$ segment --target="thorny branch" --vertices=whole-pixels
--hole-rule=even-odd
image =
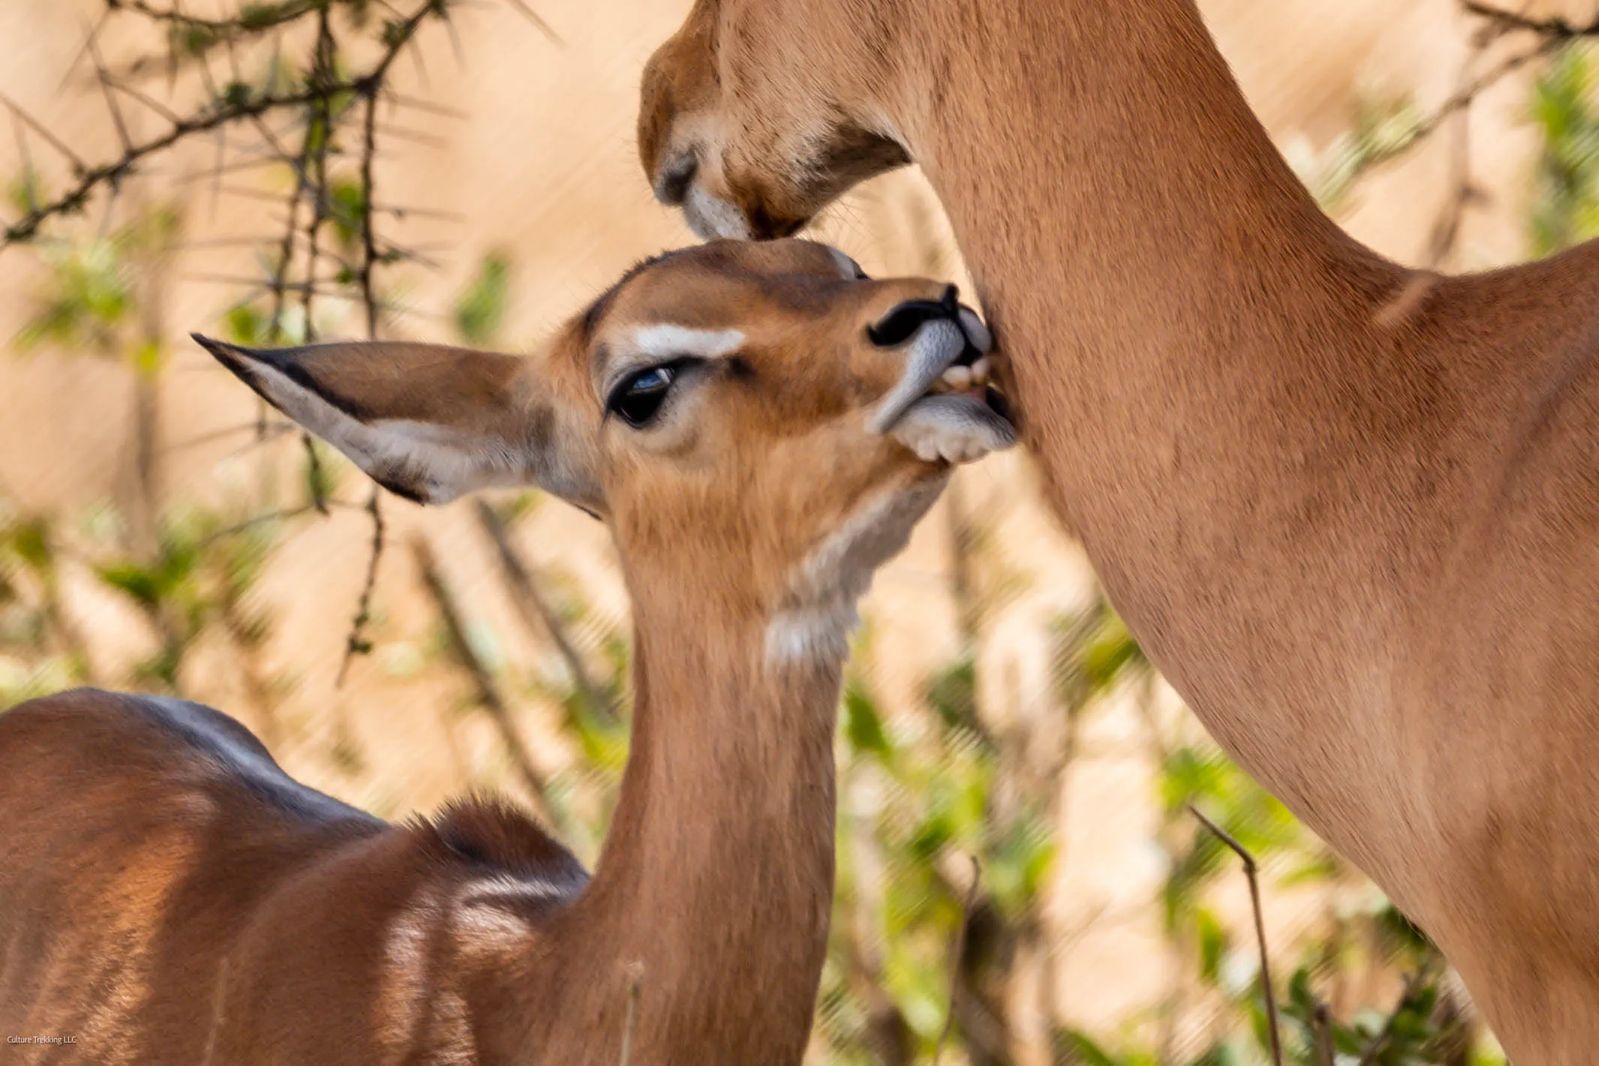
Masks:
[[[375,191],[381,138],[411,134],[380,122],[379,103],[427,110],[430,105],[394,91],[392,72],[429,17],[447,23],[460,0],[417,0],[403,12],[387,1],[380,5],[394,15],[379,26],[378,49],[363,70],[346,68],[333,15],[344,10],[356,31],[365,27],[365,0],[270,0],[242,4],[228,17],[189,14],[179,0],[104,0],[105,8],[72,66],[87,58],[114,129],[118,155],[93,164],[8,97],[0,101],[11,113],[25,166],[23,216],[0,229],[0,250],[40,238],[50,222],[82,213],[101,193],[113,204],[125,181],[150,171],[157,159],[193,139],[217,138],[215,166],[185,179],[210,177],[213,195],[257,196],[285,206],[279,236],[263,241],[272,251],[259,279],[210,276],[203,280],[247,285],[236,307],[267,295],[267,314],[259,340],[277,344],[315,339],[317,297],[352,299],[363,308],[367,337],[376,339],[384,315],[397,309],[379,295],[377,273],[383,265],[426,258],[378,235],[376,216],[399,217],[405,212],[379,204]],[[97,40],[110,17],[135,17],[165,28],[170,72],[190,62],[206,94],[191,109],[176,109],[109,71]],[[376,490],[367,507],[373,524],[372,555],[338,675],[341,685],[353,657],[371,647],[365,633],[385,533]],[[295,180],[286,194],[223,185],[223,174],[277,163],[287,167]],[[65,188],[44,195],[25,140],[31,133],[61,157],[69,178]],[[283,76],[283,34],[309,22],[316,29],[304,75],[292,83]],[[304,439],[311,506],[296,510],[328,514],[327,484],[319,453]],[[236,47],[272,37],[267,75],[253,85],[243,72]],[[138,136],[131,129],[120,104],[123,99],[137,103],[167,126],[159,134]],[[356,242],[353,256],[335,256],[325,231],[335,220]],[[354,193],[335,186],[335,165],[353,156]],[[226,133],[237,128],[251,130],[261,138],[259,148],[231,145]],[[551,29],[521,0],[503,1],[553,39]],[[212,56],[222,50],[231,74],[220,80],[211,69]],[[258,441],[271,435],[264,404],[256,424]],[[349,128],[356,133],[353,151],[340,146],[338,136]],[[224,159],[229,150],[246,155],[244,163]],[[337,276],[323,280],[329,260],[338,267]],[[282,142],[298,126],[298,144]],[[290,324],[291,303],[299,318]]]
[[[1391,142],[1358,158],[1346,179],[1353,182],[1420,147],[1454,119],[1458,131],[1454,144],[1453,168],[1456,182],[1435,226],[1425,256],[1428,269],[1438,268],[1456,245],[1466,212],[1481,199],[1470,178],[1471,168],[1469,126],[1471,110],[1483,94],[1515,74],[1580,39],[1599,38],[1599,18],[1582,25],[1563,18],[1533,18],[1479,0],[1459,0],[1462,12],[1485,21],[1473,41],[1473,47],[1457,89]],[[1530,34],[1537,39],[1502,58],[1473,77],[1472,72],[1491,46],[1504,37]]]

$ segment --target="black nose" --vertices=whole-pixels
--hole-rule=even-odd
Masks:
[[[868,327],[868,336],[872,343],[880,347],[895,347],[907,341],[927,322],[940,319],[959,321],[958,288],[952,284],[947,287],[939,300],[909,300],[897,305],[875,323]]]
[[[654,190],[658,201],[669,206],[677,206],[683,204],[699,166],[698,155],[691,151],[679,155],[670,161],[657,177]]]

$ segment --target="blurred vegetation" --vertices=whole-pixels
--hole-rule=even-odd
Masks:
[[[839,738],[838,890],[811,1060],[832,1066],[945,1062],[1219,1066],[1269,1061],[1266,1015],[1246,889],[1236,856],[1189,813],[1200,808],[1259,861],[1268,904],[1290,898],[1309,919],[1288,930],[1272,922],[1285,1061],[1319,1066],[1502,1063],[1437,951],[1379,895],[1226,758],[1172,699],[1113,610],[1099,597],[1048,622],[1050,684],[1037,706],[1009,706],[984,679],[997,617],[1030,578],[1009,568],[990,524],[955,491],[948,505],[949,587],[960,640],[953,656],[925,676],[916,706],[893,708],[876,687],[871,625],[860,639],[842,702]],[[324,745],[329,762],[351,776],[364,772],[366,754],[348,729],[310,731],[290,713],[295,681],[264,654],[279,621],[254,593],[277,548],[303,524],[364,503],[339,498],[350,468],[308,443],[290,477],[264,476],[258,493],[213,507],[161,496],[154,435],[158,385],[168,370],[163,304],[170,253],[184,233],[182,214],[167,205],[143,205],[107,233],[88,226],[40,245],[36,311],[10,348],[22,358],[66,349],[126,365],[136,384],[131,492],[78,514],[36,514],[0,503],[0,706],[78,683],[181,692],[196,648],[226,647],[246,703],[232,707],[275,747],[288,739]],[[546,503],[534,493],[481,504],[477,524],[539,655],[525,661],[461,599],[425,546],[415,554],[437,621],[434,635],[386,664],[403,677],[431,667],[462,680],[452,716],[488,715],[503,743],[503,783],[532,801],[580,853],[593,856],[603,835],[627,752],[627,636],[565,572],[537,569],[519,549],[518,533]],[[283,167],[294,188],[288,232],[256,285],[226,316],[233,340],[270,344],[316,334],[315,281],[293,298],[291,256],[335,264],[334,286],[362,292],[372,266],[404,257],[375,241],[370,181],[339,137],[355,100],[346,90],[300,103],[302,142]],[[1078,787],[1081,769],[1102,757],[1088,738],[1110,708],[1130,709],[1139,729],[1129,743],[1152,768],[1147,848],[1159,872],[1153,895],[1131,913],[1094,913],[1085,925],[1065,926],[1052,903],[1072,871],[1066,829],[1073,805],[1097,801]],[[1531,249],[1544,254],[1599,232],[1599,129],[1592,53],[1576,46],[1560,52],[1537,82],[1530,112],[1542,139],[1530,215]],[[1162,972],[1162,994],[1124,1018],[1079,1029],[1062,976],[1078,943],[1099,922],[1146,923],[1160,940],[1144,963]],[[346,64],[322,3],[249,4],[231,29],[180,19],[171,24],[173,63],[306,17],[323,20],[317,46],[301,67],[277,54],[256,79],[219,86],[213,108],[339,79]],[[1360,174],[1414,142],[1423,127],[1411,102],[1364,103],[1313,185],[1332,208],[1345,204]],[[485,345],[498,341],[515,263],[496,250],[465,285],[450,320],[461,341]],[[90,647],[77,600],[111,601],[143,649],[130,669],[112,672]],[[568,765],[554,772],[520,741],[526,708],[549,710]],[[342,2],[350,27],[392,47],[407,24],[391,20],[374,29],[375,8]],[[15,205],[31,212],[48,195],[31,165],[11,183]],[[363,599],[353,651],[383,640],[382,616]]]

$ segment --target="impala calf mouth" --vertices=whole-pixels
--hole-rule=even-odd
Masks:
[[[953,285],[940,301],[910,301],[894,309],[869,331],[874,343],[889,348],[909,343],[905,374],[872,414],[871,427],[876,432],[890,434],[927,462],[970,462],[1015,445],[1017,437],[1008,402],[993,382],[994,364],[992,336],[974,311],[957,303]]]

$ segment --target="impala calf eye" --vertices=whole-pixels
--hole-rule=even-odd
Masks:
[[[675,369],[670,366],[657,366],[629,375],[612,393],[606,406],[634,428],[640,428],[653,419],[663,404],[675,377]]]

